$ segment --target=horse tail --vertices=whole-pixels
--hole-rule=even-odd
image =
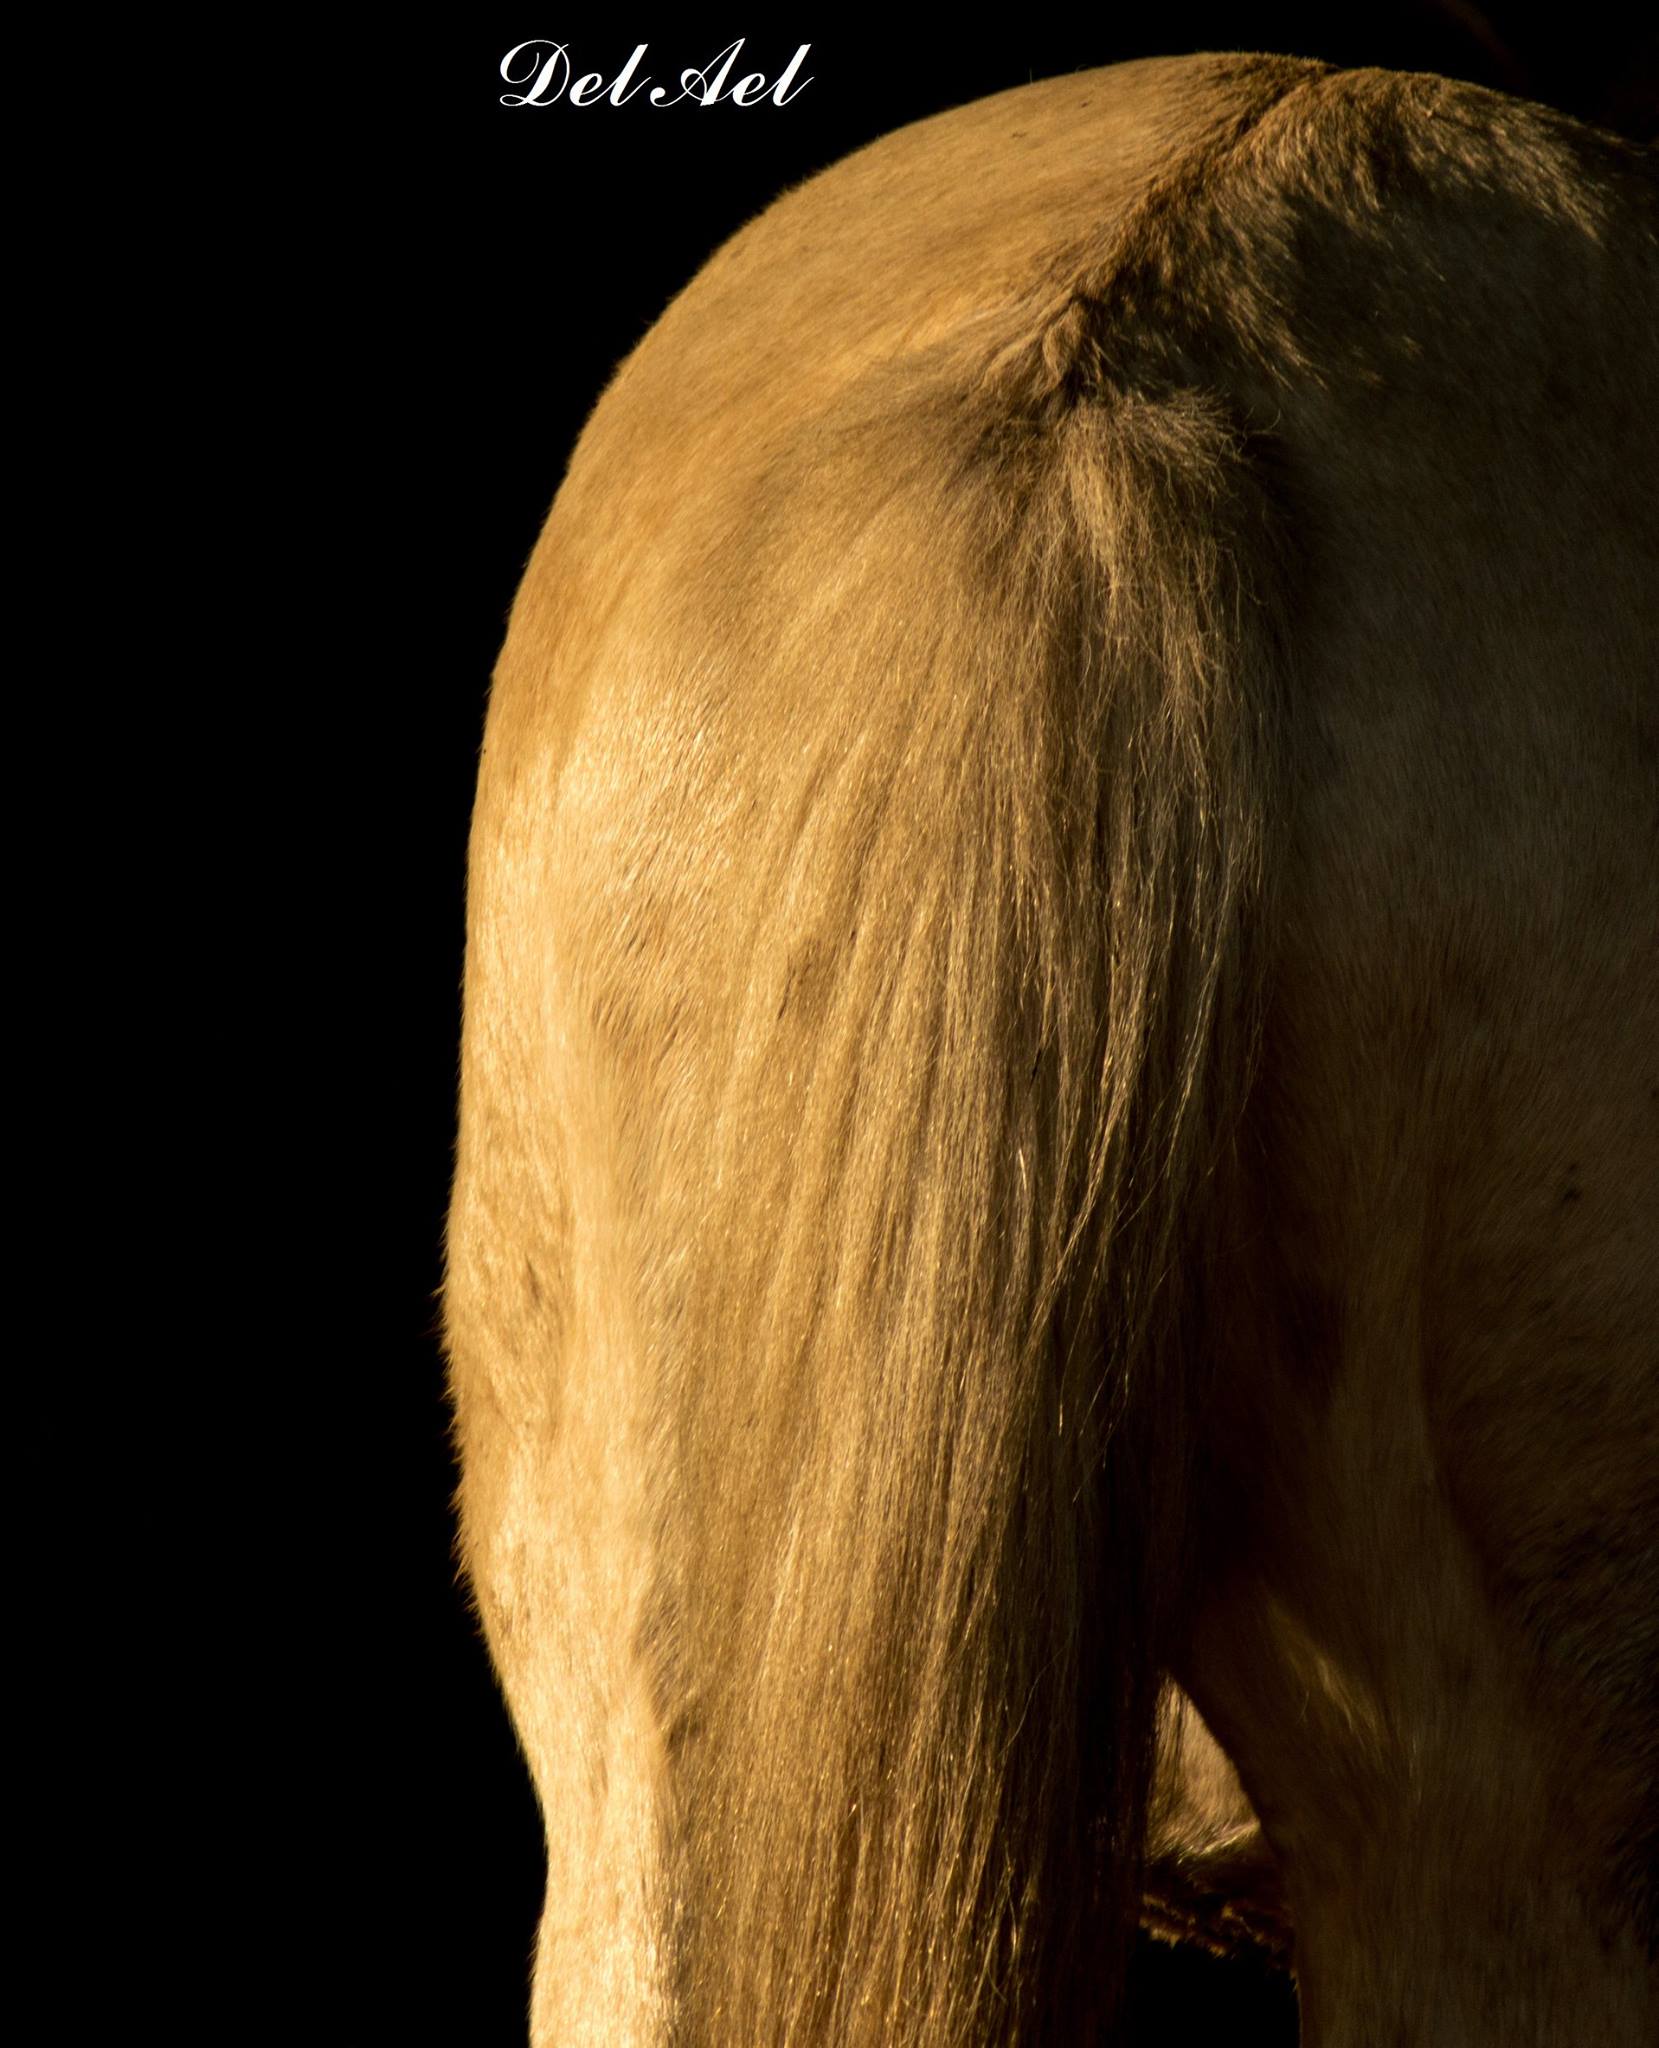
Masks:
[[[774,533],[751,562],[772,635],[757,663],[792,680],[772,751],[769,815],[740,854],[747,910],[691,1303],[678,1326],[675,1555],[658,1643],[674,1755],[680,1998],[694,2040],[883,2042],[1079,2039],[1113,2007],[1134,1922],[1160,1686],[1184,1574],[1188,1486],[1206,1348],[1203,1276],[1256,1029],[1275,749],[1272,520],[1249,440],[1214,397],[1115,361],[1098,299],[1067,294],[994,343],[871,374],[772,474],[801,534]]]

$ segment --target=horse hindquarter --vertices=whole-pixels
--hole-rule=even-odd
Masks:
[[[937,2042],[1082,2038],[1110,2004],[1143,1832],[1160,1684],[1174,1670],[1237,1766],[1284,1876],[1310,2040],[1456,2042],[1647,2038],[1652,1923],[1631,1900],[1652,1831],[1652,1284],[1638,1249],[1654,1232],[1654,597],[1652,204],[1629,161],[1566,124],[1472,90],[1262,59],[1200,59],[1056,81],[907,129],[788,196],[717,255],[620,373],[589,426],[519,595],[492,699],[473,835],[461,1134],[446,1291],[468,1575],[543,1805],[550,1867],[534,1994],[537,2042]]]

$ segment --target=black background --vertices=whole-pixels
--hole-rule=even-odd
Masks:
[[[340,1983],[307,2038],[504,2048],[522,2041],[542,1861],[535,1803],[452,1565],[451,1470],[435,1323],[457,1063],[466,827],[489,676],[515,585],[583,422],[615,365],[715,247],[781,189],[901,123],[1034,78],[1138,55],[1251,47],[1461,75],[1651,135],[1656,51],[1610,9],[1443,5],[1201,8],[1173,1],[1146,9],[1087,9],[1082,26],[1028,30],[1016,9],[985,30],[843,26],[839,15],[769,9],[765,33],[741,16],[683,9],[668,26],[613,10],[499,10],[370,37],[328,87],[326,176],[307,114],[283,138],[296,177],[273,373],[308,420],[310,534],[295,535],[292,580],[338,607],[315,662],[292,680],[315,771],[293,820],[294,875],[319,884],[294,910],[303,973],[287,1000],[325,1083],[297,1134],[306,1217],[275,1323],[301,1451],[285,1511],[311,1521],[319,1485],[338,1484],[347,1526],[306,1590],[301,1713],[322,1747],[332,1792],[287,1914],[301,1945],[332,1914]],[[747,31],[743,69],[777,72],[804,40],[812,83],[790,107],[500,107],[502,55],[530,35],[568,42],[579,69],[614,74],[640,40],[655,79],[709,58]],[[1139,1963],[1129,2032],[1134,2041],[1293,2041],[1293,2001],[1263,1972],[1147,1950]]]

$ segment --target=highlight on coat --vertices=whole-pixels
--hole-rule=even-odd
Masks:
[[[1214,55],[1126,65],[1032,85],[905,128],[791,191],[719,250],[620,370],[589,421],[520,589],[492,692],[472,834],[460,1131],[445,1293],[465,1572],[542,1803],[549,1860],[530,2031],[551,2044],[1031,2044],[1107,2039],[1135,1923],[1220,1948],[1259,1941],[1294,1968],[1308,2043],[1645,2044],[1659,2037],[1659,1372],[1659,220],[1648,153],[1536,107],[1437,78]]]

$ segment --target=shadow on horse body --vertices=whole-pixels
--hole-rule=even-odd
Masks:
[[[466,1571],[543,1806],[550,1864],[531,2019],[539,2043],[1069,2043],[1108,2026],[1132,1926],[1289,1953],[1310,2043],[1641,2043],[1655,2039],[1655,1334],[1659,1324],[1657,209],[1641,152],[1536,108],[1444,81],[1254,57],[1133,64],[1031,86],[902,130],[790,193],[720,250],[618,373],[584,434],[517,599],[490,706],[472,841],[461,1126],[446,1288]]]

